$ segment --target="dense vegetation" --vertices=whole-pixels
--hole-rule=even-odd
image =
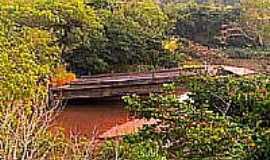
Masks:
[[[269,159],[270,155],[269,114],[269,76],[263,76],[248,78],[218,78],[200,77],[181,79],[179,83],[189,87],[194,101],[184,103],[179,101],[173,91],[173,85],[166,85],[167,94],[161,95],[152,95],[146,100],[134,96],[124,98],[129,110],[138,117],[153,118],[158,119],[158,123],[152,126],[148,126],[137,135],[125,137],[123,141],[117,142],[111,141],[102,149],[100,154],[94,154],[94,141],[75,136],[67,139],[61,132],[52,134],[50,130],[50,125],[61,107],[57,102],[49,106],[47,93],[49,84],[64,84],[76,77],[70,71],[78,75],[85,75],[108,72],[129,71],[133,69],[142,70],[179,66],[186,59],[191,58],[190,43],[196,42],[216,48],[222,47],[230,57],[235,57],[235,50],[247,50],[251,53],[238,52],[241,59],[247,53],[249,58],[254,57],[255,49],[260,57],[267,58],[269,54],[270,28],[269,30],[270,5],[269,1],[247,0],[239,6],[221,6],[217,4],[199,4],[194,2],[182,3],[169,2],[165,3],[158,3],[153,0],[134,0],[126,2],[119,0],[35,0],[0,0],[0,159],[94,159],[94,155],[100,159],[172,159]],[[223,41],[220,30],[224,24],[236,27],[240,27],[242,38]],[[228,50],[228,46],[233,47],[232,51]]]
[[[183,3],[167,3],[161,6],[152,0],[145,0],[141,2],[135,0],[125,3],[115,0],[99,0],[101,1],[89,0],[88,2],[80,1],[53,1],[39,0],[32,3],[26,3],[29,1],[14,1],[10,2],[6,1],[1,1],[1,10],[4,21],[8,20],[13,22],[16,28],[26,28],[39,29],[47,32],[55,37],[54,43],[60,50],[62,61],[67,64],[68,69],[80,75],[122,70],[131,65],[148,66],[148,68],[177,66],[175,59],[179,61],[184,56],[168,56],[168,52],[164,47],[164,43],[172,38],[177,38],[184,37],[205,44],[212,45],[219,44],[219,30],[223,24],[230,25],[234,27],[241,25],[245,37],[241,37],[235,42],[233,38],[225,42],[229,45],[246,43],[242,46],[264,44],[269,40],[267,20],[270,12],[267,11],[268,3],[263,4],[258,1],[244,4],[242,8],[227,6],[223,6],[203,4],[198,4],[193,2]],[[256,6],[264,7],[265,12]],[[182,53],[179,49],[175,53]],[[248,13],[253,12],[252,16]]]
[[[269,77],[262,76],[247,78],[222,77],[218,78],[208,77],[204,77],[184,78],[179,80],[180,84],[184,84],[189,87],[191,93],[189,94],[190,100],[184,101],[179,100],[173,89],[175,84],[164,85],[166,93],[162,95],[153,94],[146,100],[136,96],[125,97],[124,99],[130,112],[131,112],[137,117],[141,118],[143,117],[148,119],[153,118],[157,120],[156,124],[145,127],[142,131],[135,135],[125,137],[123,144],[124,148],[128,145],[127,151],[118,146],[119,157],[126,159],[126,152],[131,152],[131,154],[137,154],[145,157],[157,159],[269,159],[270,138],[269,129],[269,99]],[[144,152],[135,149],[141,145],[151,149]]]

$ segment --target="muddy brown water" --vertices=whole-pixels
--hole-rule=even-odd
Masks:
[[[59,115],[54,124],[53,131],[60,129],[58,128],[63,128],[66,135],[76,134],[77,135],[81,135],[89,137],[101,135],[103,133],[114,127],[125,123],[133,119],[124,108],[122,101],[118,98],[111,98],[113,99],[88,100],[84,100],[78,99],[68,103],[63,110]],[[176,94],[180,95],[186,92],[187,90],[183,88],[176,89]]]
[[[98,135],[108,130],[117,125],[121,125],[129,120],[129,117],[127,112],[124,108],[122,103],[119,101],[107,101],[103,102],[88,102],[85,104],[76,104],[71,103],[67,104],[63,111],[61,112],[56,120],[55,127],[58,128],[58,127],[62,128],[67,135],[73,134],[77,134],[81,135],[88,136]]]

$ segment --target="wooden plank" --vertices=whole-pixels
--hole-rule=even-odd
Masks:
[[[152,80],[155,81],[161,79],[169,79],[174,78],[179,76],[179,73],[173,73],[175,74],[167,75],[158,75],[153,78],[151,77],[153,76],[145,77],[135,77],[120,79],[105,79],[107,80],[100,79],[99,81],[95,81],[79,80],[70,84],[71,87],[78,85],[94,85],[107,84],[111,84],[124,83],[135,82],[135,84],[137,80],[138,82],[143,81],[148,81]]]
[[[174,81],[179,77],[177,76],[173,77],[169,77],[171,78],[165,77],[158,79],[140,80],[128,81],[116,83],[110,83],[91,85],[86,84],[82,84],[75,86],[74,85],[58,88],[53,88],[50,90],[55,91],[69,91],[82,90],[87,89],[85,90],[91,89],[102,88],[100,89],[109,88],[118,88],[132,86],[149,85],[153,84],[157,84],[168,83]]]
[[[54,99],[67,99],[86,98],[96,98],[122,96],[135,93],[139,95],[145,95],[150,93],[151,92],[158,92],[158,93],[162,92],[162,89],[161,84],[152,84],[150,85],[130,86],[125,87],[111,88],[105,88],[85,89],[85,88],[82,90],[66,90],[55,92],[52,93],[54,97]]]
[[[111,77],[126,76],[138,76],[146,74],[152,74],[153,72],[156,73],[172,72],[176,71],[180,71],[183,69],[181,68],[173,68],[169,69],[166,69],[160,70],[149,72],[150,71],[146,72],[137,72],[121,73],[111,73],[101,74],[89,76],[82,76],[79,78],[84,79],[89,79],[102,78]]]

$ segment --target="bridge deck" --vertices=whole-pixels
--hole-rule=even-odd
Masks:
[[[119,97],[124,95],[131,94],[135,93],[141,95],[145,95],[151,92],[162,92],[161,84],[175,81],[179,76],[187,76],[199,74],[204,73],[209,73],[213,72],[214,75],[218,74],[216,68],[220,68],[215,66],[207,66],[207,71],[203,68],[184,68],[186,69],[178,68],[157,71],[153,74],[152,72],[136,73],[124,73],[104,74],[92,76],[83,76],[67,85],[59,87],[55,87],[50,89],[50,98],[65,99],[88,98],[96,98],[115,97]],[[228,66],[222,66],[223,70],[239,76],[248,75],[256,73],[255,71],[250,70],[243,68]]]
[[[88,98],[94,98],[113,97],[136,93],[136,94],[143,95],[147,94],[151,92],[162,92],[161,86],[163,83],[167,83],[175,81],[179,76],[182,72],[182,70],[177,68],[177,69],[164,70],[155,72],[153,77],[153,73],[149,72],[143,73],[125,73],[107,74],[92,76],[84,76],[72,82],[68,85],[63,86],[54,88],[51,89],[51,95],[58,98],[65,99]]]

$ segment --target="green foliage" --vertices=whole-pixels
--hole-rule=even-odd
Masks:
[[[72,0],[64,1],[60,0],[54,1],[43,0],[35,1],[14,1],[10,3],[2,2],[1,7],[3,14],[19,26],[46,30],[57,38],[55,42],[61,50],[64,62],[68,63],[68,68],[78,74],[93,74],[108,71],[112,65],[122,65],[145,64],[157,65],[157,60],[163,50],[161,43],[167,29],[167,17],[162,11],[158,4],[152,0],[134,1],[123,3],[119,1],[76,1]]]
[[[51,68],[55,66],[58,63],[59,59],[60,50],[58,46],[53,44],[56,39],[53,35],[44,30],[34,28],[24,27],[16,27],[15,23],[11,20],[7,19],[10,23],[5,25],[5,22],[0,21],[0,25],[4,27],[0,31],[0,47],[1,45],[0,54],[0,79],[1,77],[0,86],[0,100],[11,100],[25,98],[29,97],[34,96],[36,92],[40,93],[45,91],[44,84],[46,84],[50,74]]]
[[[40,29],[45,30],[52,34],[57,38],[54,43],[58,45],[61,50],[61,55],[65,63],[68,63],[68,68],[78,74],[93,74],[108,71],[115,65],[125,65],[144,64],[157,66],[158,60],[163,50],[162,43],[168,25],[167,23],[168,19],[156,2],[152,0],[122,2],[118,1],[91,0],[87,1],[77,0],[79,1],[70,0],[66,1],[58,0],[54,1],[44,0],[33,1],[29,0],[13,1],[8,4],[5,0],[1,2],[1,10],[4,16],[3,20],[10,19],[16,26]]]
[[[270,136],[269,135],[269,77],[263,75],[259,76],[245,77],[240,78],[234,77],[188,77],[180,79],[180,86],[184,86],[188,85],[191,94],[189,95],[192,101],[180,102],[173,91],[175,84],[166,84],[164,90],[167,94],[159,95],[153,94],[146,100],[134,95],[130,97],[124,97],[127,109],[137,117],[152,118],[156,119],[157,123],[146,127],[136,135],[126,137],[126,141],[132,144],[144,141],[150,139],[158,144],[166,154],[167,158],[176,159],[254,159],[269,159]]]
[[[157,65],[157,60],[163,50],[162,45],[162,40],[164,37],[167,26],[167,16],[163,13],[161,9],[154,1],[150,0],[145,0],[140,2],[138,1],[133,1],[127,2],[123,4],[119,4],[118,8],[111,12],[106,16],[106,23],[104,24],[105,34],[104,34],[106,42],[105,49],[101,50],[109,63],[113,65],[118,64],[122,65],[141,64],[146,64]]]
[[[41,30],[45,30],[56,38],[52,43],[58,46],[61,51],[62,62],[67,63],[67,67],[72,71],[80,75],[85,74],[92,74],[112,71],[116,66],[143,65],[149,65],[153,68],[164,67],[174,67],[179,66],[177,62],[183,58],[180,56],[174,57],[166,55],[166,51],[162,47],[162,42],[172,35],[180,35],[205,44],[213,43],[213,38],[218,32],[221,24],[225,23],[238,21],[240,17],[240,9],[229,6],[204,4],[199,4],[194,2],[182,3],[173,3],[169,2],[162,5],[153,0],[144,0],[140,1],[136,0],[129,1],[115,0],[69,0],[65,1],[61,0],[39,0],[35,1],[31,0],[14,1],[0,0],[1,20],[5,25],[1,27],[9,34],[8,30],[17,30],[21,28],[28,28]],[[243,16],[249,13],[248,6],[256,9],[257,16],[256,20],[267,17],[267,12],[262,12],[258,9],[267,8],[268,3],[263,4],[256,1],[256,5],[248,3],[244,4],[244,8],[241,12]],[[268,25],[256,25],[258,32],[267,37]],[[252,20],[243,18],[243,22],[251,22]]]
[[[192,93],[191,96],[194,101],[194,105],[198,107],[202,105],[209,105],[210,109],[223,114],[232,116],[237,119],[242,123],[246,123],[253,126],[257,125],[253,123],[262,121],[265,125],[269,125],[269,119],[268,115],[269,109],[269,98],[270,100],[269,91],[269,77],[265,76],[256,76],[254,77],[244,78],[222,77],[224,78],[208,77],[197,77],[188,79],[189,88]]]
[[[269,127],[270,100],[269,93],[269,76],[265,76],[257,76],[245,78],[223,77],[224,78],[201,77],[195,77],[197,78],[183,80],[183,82],[188,82],[189,88],[192,93],[191,97],[193,98],[195,106],[200,108],[202,105],[206,105],[212,110],[221,114],[233,117],[234,121],[240,124],[243,124],[248,126],[254,130],[252,137],[254,143],[253,146],[257,146],[250,153],[247,159],[269,159],[269,148],[270,144]]]
[[[109,141],[104,145],[100,155],[98,156],[100,160],[112,160],[116,159],[127,160],[165,160],[167,159],[160,149],[159,146],[150,140],[146,140],[148,141],[144,141],[132,143],[128,142],[130,141],[120,143],[116,141]]]
[[[144,100],[137,96],[123,97],[129,111],[137,117],[150,119],[153,118],[157,120],[157,124],[148,126],[137,135],[127,137],[127,141],[130,143],[136,143],[146,141],[150,139],[159,144],[160,148],[167,154],[167,158],[172,159],[245,159],[248,155],[248,151],[255,149],[255,144],[251,136],[253,135],[253,131],[247,127],[235,122],[232,118],[217,114],[210,110],[209,110],[207,106],[202,104],[200,108],[198,108],[190,104],[181,102],[171,91],[171,85],[166,85],[167,94],[163,95],[151,95],[148,99]]]
[[[71,65],[70,69],[76,68],[83,69],[88,71],[97,69],[98,67],[98,71],[103,69],[105,64],[104,64],[97,50],[101,48],[100,42],[102,35],[102,26],[101,21],[97,16],[95,10],[87,5],[84,1],[79,0],[77,1],[71,0],[65,1],[59,0],[55,1],[41,0],[36,1],[26,0],[21,1],[13,1],[7,4],[6,1],[1,1],[1,11],[4,18],[2,19],[10,19],[16,26],[23,27],[33,28],[45,30],[54,35],[56,39],[53,43],[59,46],[61,50],[61,55],[63,59]],[[85,56],[79,59],[73,58],[80,56],[82,50]],[[85,59],[90,61],[87,63],[82,63]],[[70,61],[72,57],[74,60]]]
[[[56,34],[59,39],[59,43],[66,45],[70,48],[72,48],[80,44],[85,42],[89,36],[94,36],[98,34],[98,30],[101,26],[98,19],[95,14],[95,11],[91,8],[86,6],[84,2],[80,0],[76,1],[72,0],[65,1],[59,0],[53,1],[41,0],[30,3],[27,3],[32,1],[30,0],[25,0],[21,1],[13,1],[6,4],[2,2],[1,8],[4,12],[8,12],[9,17],[19,25],[24,26],[35,28],[35,27],[45,29],[51,31]]]
[[[4,26],[0,31],[0,100],[0,159],[81,159],[88,158],[92,156],[90,141],[78,140],[74,141],[66,139],[63,134],[52,134],[49,128],[53,122],[59,106],[48,106],[46,97],[48,80],[53,73],[51,72],[53,67],[58,66],[60,50],[58,46],[54,44],[56,38],[45,30],[35,28],[23,27],[15,27],[10,19],[8,24],[0,22],[0,26]],[[6,29],[4,25],[10,25]],[[80,151],[76,150],[79,145]]]
[[[87,5],[92,7],[96,9],[113,9],[119,1],[117,0],[86,0],[85,2]]]
[[[91,74],[114,70],[116,66],[139,65],[147,69],[161,66],[170,67],[178,66],[179,62],[184,57],[178,50],[178,45],[175,41],[164,48],[163,42],[176,34],[187,37],[199,33],[206,32],[210,38],[216,34],[221,23],[235,21],[239,18],[238,10],[233,8],[207,5],[199,5],[195,3],[175,4],[168,3],[162,8],[153,0],[134,0],[125,2],[116,0],[26,0],[0,0],[0,159],[93,159],[93,142],[83,138],[66,139],[63,134],[52,134],[49,127],[59,106],[48,106],[47,101],[47,86],[53,74],[53,68],[59,66],[60,61],[68,64],[68,68],[78,74]],[[123,141],[108,143],[100,155],[101,159],[141,159],[145,160],[190,159],[269,159],[270,148],[269,119],[270,114],[269,77],[265,76],[246,78],[235,78],[231,77],[217,78],[210,77],[187,79],[192,94],[190,96],[194,102],[181,102],[173,92],[175,84],[164,85],[165,95],[152,94],[146,99],[135,96],[125,97],[124,100],[129,111],[139,118],[156,119],[156,124],[147,126],[138,134],[125,137]],[[245,3],[243,22],[250,22],[264,39],[268,37],[269,27],[260,21],[268,18],[268,12],[262,12],[263,8],[269,9],[269,3],[262,3],[257,0],[253,3]],[[249,17],[245,16],[255,9],[256,12]],[[174,53],[169,55],[168,50]]]
[[[47,130],[48,124],[43,118],[49,115],[49,112],[44,113],[44,107],[48,107],[42,102],[45,102],[44,96],[47,91],[46,85],[51,74],[51,69],[56,66],[58,61],[60,50],[57,45],[53,44],[56,39],[54,36],[45,30],[23,26],[18,26],[15,20],[13,19],[12,14],[8,14],[8,9],[2,9],[9,6],[5,6],[3,1],[1,1],[0,20],[0,89],[0,158],[3,159],[27,159],[27,157],[31,157],[35,159],[48,155],[48,150],[54,151],[50,149],[55,145],[56,149],[59,144],[56,141],[57,138],[52,136]],[[44,115],[36,114],[40,113]]]
[[[256,135],[254,137],[256,146],[258,146],[250,155],[247,159],[258,160],[265,159],[269,159],[270,155],[270,135],[269,128],[267,129],[259,129],[256,131]]]
[[[35,159],[82,159],[90,157],[90,141],[86,142],[80,139],[75,141],[69,140],[61,133],[52,134],[50,128],[56,115],[59,110],[58,106],[49,106],[47,102],[48,101],[47,94],[49,80],[53,74],[53,68],[59,65],[61,50],[57,42],[58,40],[57,35],[52,33],[44,26],[33,26],[39,24],[42,19],[45,21],[49,19],[39,17],[45,13],[32,10],[33,6],[38,7],[42,7],[42,5],[33,4],[28,1],[1,1],[0,3],[0,93],[0,159],[22,159],[26,160]],[[36,1],[36,3],[41,3],[46,1]],[[33,19],[32,23],[27,18]],[[79,145],[81,150],[76,150]],[[36,23],[34,23],[34,17],[36,17]]]

